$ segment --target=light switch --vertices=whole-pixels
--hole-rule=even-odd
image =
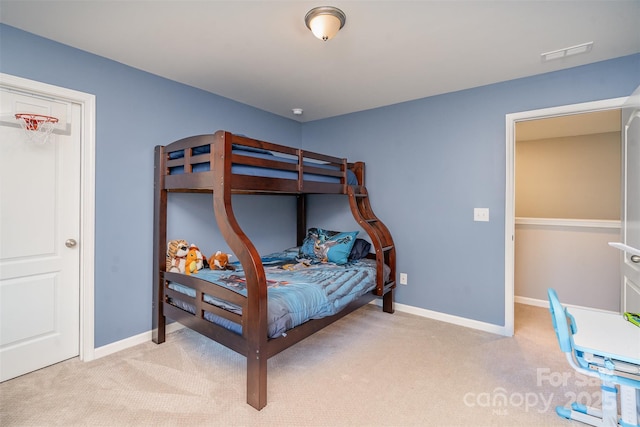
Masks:
[[[489,208],[474,208],[474,221],[479,221],[488,222],[489,220]]]

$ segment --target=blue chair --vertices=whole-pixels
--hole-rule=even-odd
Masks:
[[[597,378],[602,381],[602,408],[595,408],[576,403],[572,404],[570,409],[560,406],[556,407],[557,414],[562,417],[579,421],[593,426],[610,427],[638,427],[638,424],[629,424],[618,418],[617,387],[622,385],[636,389],[640,389],[640,381],[616,374],[614,362],[604,357],[595,356],[587,360],[584,353],[575,349],[573,339],[573,335],[578,331],[573,316],[561,305],[555,289],[548,289],[549,309],[551,313],[553,325],[561,350],[565,354],[570,366],[578,372],[584,375]]]

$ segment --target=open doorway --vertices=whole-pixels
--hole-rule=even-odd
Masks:
[[[516,124],[536,120],[556,118],[565,116],[617,109],[621,108],[627,98],[614,99],[529,111],[506,115],[506,173],[505,250],[505,335],[513,335],[514,328],[515,278],[515,224],[516,220],[515,189],[515,161],[516,139]]]
[[[596,309],[618,312],[620,308],[620,280],[619,253],[607,244],[620,238],[622,156],[621,109],[612,109],[548,118],[516,122],[515,167],[515,271],[514,288],[515,302],[546,307],[547,288],[554,288],[567,304]]]

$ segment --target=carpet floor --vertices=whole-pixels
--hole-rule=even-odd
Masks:
[[[373,306],[366,306],[270,359],[268,363],[268,405],[260,412],[245,404],[245,358],[187,328],[168,334],[166,342],[160,345],[148,342],[91,362],[82,362],[75,358],[0,384],[0,425],[5,426],[396,426],[577,426],[582,424],[560,418],[555,412],[555,405],[566,405],[576,399],[586,404],[598,405],[599,389],[596,383],[578,375],[569,367],[557,344],[548,310],[516,303],[515,336],[509,338],[399,312],[390,315]]]

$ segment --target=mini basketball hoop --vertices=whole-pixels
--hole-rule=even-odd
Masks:
[[[18,113],[14,116],[19,122],[22,128],[30,141],[44,144],[47,140],[52,132],[55,124],[59,121],[58,118],[50,116],[28,113]]]

